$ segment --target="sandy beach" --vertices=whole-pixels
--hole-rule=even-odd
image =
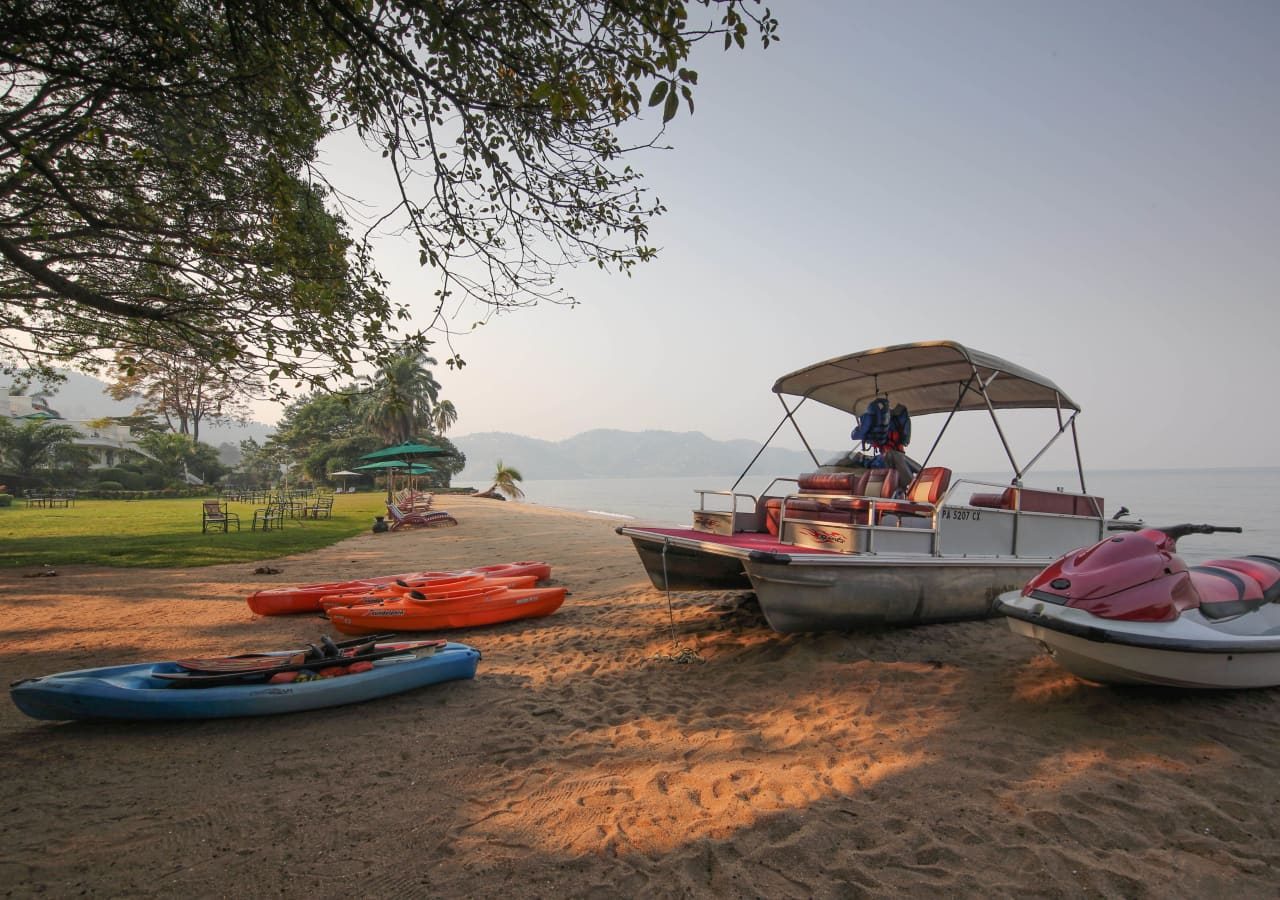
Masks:
[[[392,897],[713,896],[717,897],[996,896],[1078,897],[1275,896],[1280,889],[1280,691],[1192,694],[1099,688],[1068,675],[998,620],[854,634],[780,635],[769,630],[748,594],[664,594],[653,589],[614,520],[527,505],[450,497],[460,527],[357,537],[325,550],[269,562],[280,575],[257,575],[245,564],[186,570],[60,570],[56,578],[0,572],[0,674],[5,681],[94,665],[269,649],[313,641],[330,630],[319,616],[256,618],[243,598],[261,586],[528,559],[548,560],[570,596],[553,617],[447,634],[484,652],[477,677],[355,706],[277,717],[169,724],[41,723],[0,706],[0,892],[3,896]]]

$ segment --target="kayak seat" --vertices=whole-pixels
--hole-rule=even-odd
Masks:
[[[1104,508],[1103,498],[1092,496],[1069,494],[1056,491],[1016,487],[1010,486],[1001,493],[973,493],[969,499],[970,506],[1011,510],[1020,509],[1025,512],[1049,513],[1063,515],[1102,517]]]
[[[1273,601],[1280,592],[1275,590],[1279,569],[1246,559],[1216,560],[1189,568],[1193,584],[1200,598],[1200,612],[1207,619],[1225,619],[1247,613]],[[1254,573],[1264,575],[1269,581],[1269,589],[1265,589]]]

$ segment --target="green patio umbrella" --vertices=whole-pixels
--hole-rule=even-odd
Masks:
[[[410,475],[417,475],[426,474],[436,470],[432,467],[423,463],[411,463],[404,460],[397,459],[368,463],[354,468],[358,470],[375,472],[384,471],[388,472],[387,498],[390,502],[393,490],[392,486],[395,471],[404,471]]]
[[[447,455],[449,451],[442,448],[415,442],[407,442],[398,445],[381,449],[361,456],[361,460],[378,460],[392,458],[407,458],[417,456],[430,456]]]

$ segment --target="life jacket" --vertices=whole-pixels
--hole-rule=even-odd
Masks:
[[[908,409],[902,404],[897,404],[889,414],[888,420],[887,437],[885,444],[889,449],[901,450],[909,444],[911,437],[911,421]]]
[[[870,402],[866,410],[860,417],[857,425],[850,434],[851,439],[861,441],[863,447],[882,447],[888,439],[889,433],[890,410],[887,398],[877,397]]]

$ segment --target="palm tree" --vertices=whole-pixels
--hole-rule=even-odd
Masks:
[[[435,406],[432,413],[432,423],[435,433],[442,435],[457,421],[457,412],[453,403],[448,400],[441,400]]]
[[[524,493],[517,483],[523,480],[520,472],[513,467],[504,465],[502,461],[498,460],[495,473],[493,477],[494,484],[480,496],[499,497],[501,493],[515,500],[523,498]]]
[[[41,421],[29,421],[18,427],[10,427],[3,432],[3,460],[14,473],[26,479],[32,478],[39,469],[52,470],[58,462],[70,459],[78,448],[71,442],[79,435],[74,428],[65,424],[46,424]]]
[[[432,409],[439,396],[440,386],[428,368],[438,361],[417,349],[407,349],[388,359],[373,377],[365,379],[367,397],[365,413],[365,425],[376,435],[389,443],[403,443],[411,440],[420,432],[429,427],[432,421]]]

